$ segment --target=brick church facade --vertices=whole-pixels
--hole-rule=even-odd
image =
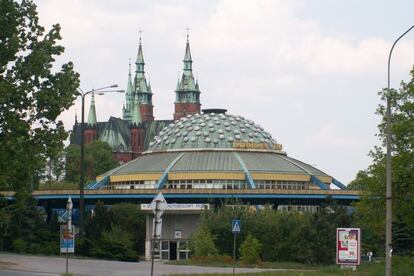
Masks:
[[[157,133],[161,131],[175,121],[187,116],[200,112],[201,105],[200,100],[200,92],[198,82],[194,77],[192,70],[192,60],[188,35],[187,34],[186,48],[183,62],[184,66],[182,76],[177,82],[177,86],[175,91],[176,97],[174,105],[174,112],[172,120],[155,120],[153,113],[152,92],[151,86],[145,76],[145,65],[142,48],[141,37],[139,40],[138,52],[135,64],[134,77],[131,72],[131,65],[130,63],[125,97],[125,102],[122,108],[122,118],[110,117],[107,122],[97,122],[95,100],[92,93],[89,112],[88,116],[88,120],[85,124],[84,139],[86,145],[95,140],[107,142],[111,147],[113,152],[113,156],[120,164],[125,163],[139,156],[148,149],[150,141],[154,138]],[[75,121],[73,128],[73,133],[71,140],[71,144],[80,144],[81,139],[81,123]]]

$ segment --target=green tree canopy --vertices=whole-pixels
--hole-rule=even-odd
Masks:
[[[411,253],[414,249],[414,70],[411,70],[411,80],[408,82],[402,82],[401,87],[397,90],[388,91],[385,89],[379,93],[384,102],[388,94],[390,96],[392,107],[391,129],[392,135],[392,181],[393,203],[393,245],[395,252],[400,254]],[[351,187],[363,190],[362,200],[356,204],[357,208],[357,215],[361,224],[365,225],[365,228],[371,231],[372,240],[378,240],[383,242],[385,233],[385,193],[386,189],[385,148],[386,139],[385,135],[386,109],[384,103],[378,107],[377,114],[382,117],[382,121],[379,126],[379,132],[378,136],[382,144],[382,147],[376,147],[369,153],[373,160],[372,164],[365,170],[359,172],[355,180],[351,183]]]
[[[108,143],[96,140],[89,144],[85,145],[85,171],[87,179],[92,180],[96,178],[96,176],[101,174],[117,166],[117,162],[113,159],[112,154],[112,150]],[[70,144],[66,149],[66,180],[77,183],[79,181],[80,173],[80,145]]]
[[[40,26],[35,4],[31,1],[23,1],[1,0],[0,5],[0,146],[0,189],[18,190],[26,188],[32,184],[37,172],[45,166],[45,160],[63,147],[63,141],[67,138],[62,121],[56,119],[61,112],[71,106],[77,95],[77,90],[79,83],[79,75],[74,71],[72,62],[63,64],[58,68],[53,68],[55,61],[55,57],[63,53],[64,48],[56,43],[61,39],[59,24],[53,25],[50,31],[46,32],[44,27]]]

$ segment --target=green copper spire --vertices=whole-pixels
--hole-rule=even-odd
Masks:
[[[97,121],[96,116],[95,102],[94,93],[92,92],[90,108],[89,111],[87,124],[90,125],[96,125]]]
[[[139,46],[138,53],[136,61],[136,66],[134,82],[132,91],[138,95],[138,100],[141,104],[145,104],[152,105],[152,95],[150,86],[147,83],[145,76],[144,68],[145,64],[144,62],[142,46],[141,37],[139,39]]]
[[[187,34],[186,48],[183,63],[184,61],[184,68],[182,76],[180,80],[178,81],[176,89],[176,103],[186,103],[188,102],[199,103],[199,96],[200,92],[192,71],[192,61],[190,49],[189,39],[189,35]]]
[[[142,48],[141,37],[139,39],[139,45],[137,57],[135,64],[136,64],[136,72],[143,73],[144,73],[144,66],[145,64],[143,56],[143,52]]]
[[[185,54],[183,62],[184,62],[184,73],[186,73],[186,71],[192,71],[192,61],[190,49],[189,39],[189,35],[187,33],[187,38]]]

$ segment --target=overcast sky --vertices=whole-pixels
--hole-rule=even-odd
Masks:
[[[37,4],[41,23],[48,29],[55,23],[60,23],[65,53],[57,62],[73,61],[81,77],[81,89],[88,90],[116,83],[126,89],[129,57],[135,62],[140,27],[143,31],[142,37],[147,79],[151,80],[155,119],[172,119],[175,85],[182,71],[186,37],[186,26],[190,27],[190,39],[194,71],[200,83],[202,108],[227,108],[230,114],[241,115],[263,126],[278,142],[282,143],[288,155],[314,165],[344,183],[351,182],[358,170],[365,169],[371,161],[367,154],[379,142],[376,136],[379,117],[374,114],[379,101],[377,94],[386,84],[388,52],[394,40],[413,24],[414,1],[345,0],[341,1],[324,0],[292,1],[242,1],[125,1],[38,0]],[[404,38],[395,49],[392,62],[391,85],[398,88],[400,81],[409,79],[409,72],[414,63],[414,31]],[[108,95],[96,97],[98,121],[105,121],[111,116],[120,117],[124,95]],[[72,108],[61,116],[68,130],[73,126],[76,109],[80,119],[80,99]]]

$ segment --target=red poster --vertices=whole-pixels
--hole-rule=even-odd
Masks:
[[[337,256],[336,261],[337,259],[337,264],[346,265],[360,265],[360,244],[361,240],[360,235],[360,228],[337,228]]]

